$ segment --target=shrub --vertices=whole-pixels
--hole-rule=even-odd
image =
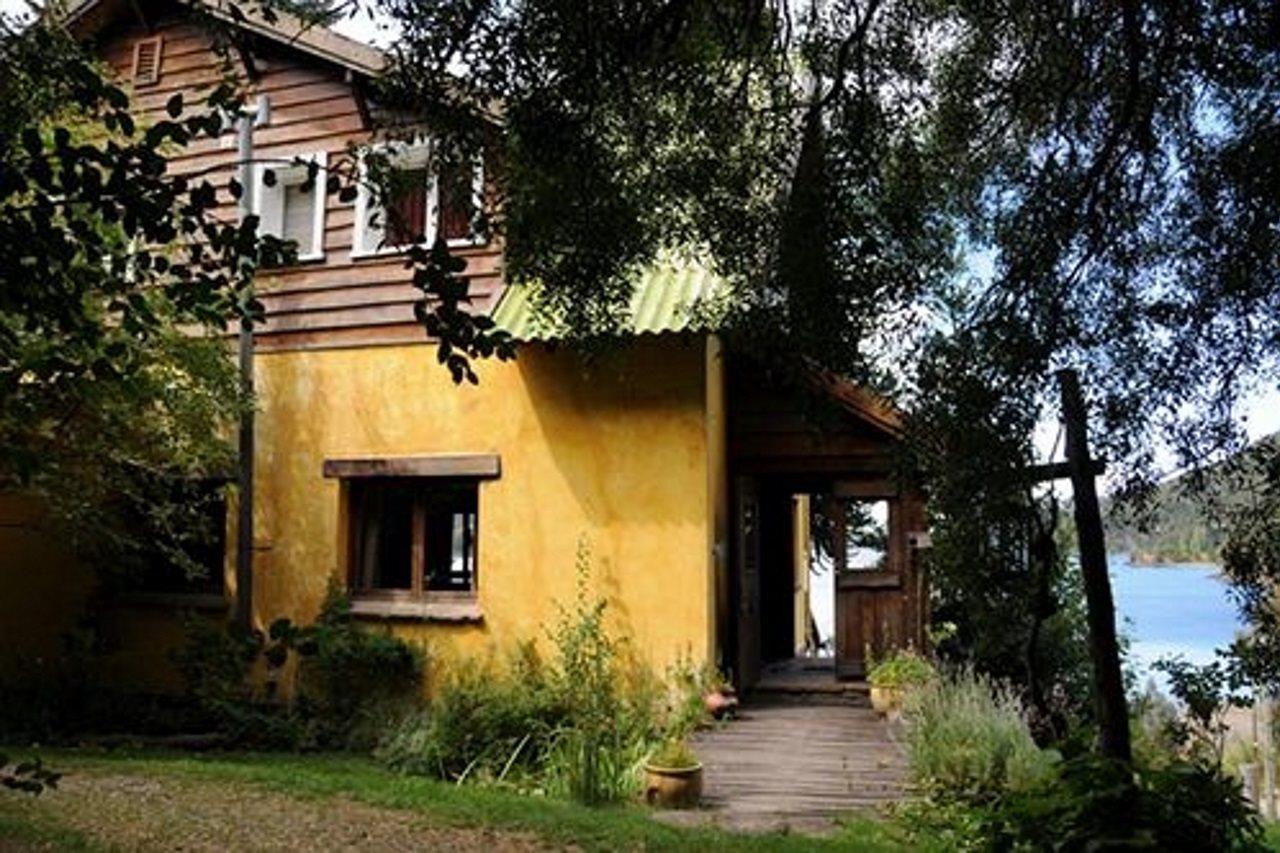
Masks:
[[[567,718],[567,712],[549,684],[545,669],[527,646],[506,671],[491,664],[464,663],[447,674],[428,709],[405,717],[374,753],[377,758],[397,770],[451,780],[504,781],[513,773],[523,775],[541,768]]]
[[[1261,826],[1235,781],[1223,774],[1214,762],[1185,759],[1166,749],[1143,750],[1132,766],[1087,753],[1063,762],[1052,752],[1036,750],[1016,697],[1006,688],[967,670],[908,692],[909,752],[912,771],[926,798],[899,808],[898,820],[915,838],[959,850],[1080,850],[1134,848],[1203,851],[1260,849]]]
[[[973,798],[1026,788],[1050,773],[1057,755],[1038,749],[1031,735],[1019,700],[1009,689],[967,669],[921,684],[907,693],[904,710],[908,725],[908,754],[913,779],[922,790],[934,796]]]
[[[579,548],[575,599],[548,632],[555,656],[545,666],[530,644],[521,647],[506,666],[470,663],[455,667],[440,683],[427,710],[404,719],[375,751],[378,758],[397,770],[459,781],[499,782],[543,791],[591,804],[620,801],[638,790],[641,768],[664,723],[684,729],[691,704],[684,693],[698,680],[691,676],[664,714],[660,713],[667,687],[629,657],[624,644],[611,637],[606,628],[606,603],[588,593],[590,569],[586,550]]]
[[[1261,826],[1255,812],[1243,798],[1238,785],[1215,768],[1200,762],[1176,761],[1159,768],[1135,768],[1090,754],[1063,763],[1058,771],[1028,790],[1015,792],[996,801],[987,811],[981,835],[996,849],[1086,849],[1137,848],[1198,851],[1261,850]]]
[[[937,671],[930,661],[912,650],[893,651],[889,656],[873,664],[868,673],[868,680],[872,686],[886,688],[902,688],[926,684],[937,676]]]
[[[365,749],[374,746],[379,727],[420,700],[424,653],[387,632],[365,629],[352,620],[349,597],[338,587],[332,584],[315,625],[296,632],[290,640],[300,657],[298,687],[300,701],[305,704],[304,712],[312,719],[310,739],[320,746]]]
[[[304,740],[301,722],[290,712],[256,691],[249,678],[250,669],[263,653],[264,639],[259,633],[246,634],[233,626],[193,615],[184,624],[183,645],[174,653],[173,658],[185,685],[185,695],[207,724],[226,736],[232,744],[260,748],[295,749]]]
[[[186,622],[184,644],[173,658],[186,685],[186,695],[214,726],[237,745],[264,748],[367,748],[373,744],[376,730],[419,698],[423,663],[422,652],[387,633],[365,629],[351,619],[349,600],[341,589],[332,586],[315,624],[300,627],[283,618],[273,622],[266,637],[198,617]],[[294,703],[285,704],[277,696],[275,678],[293,655],[300,659]],[[268,679],[256,686],[249,673],[260,660],[266,663]]]

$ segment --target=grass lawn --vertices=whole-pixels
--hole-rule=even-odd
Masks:
[[[144,752],[45,751],[46,764],[69,775],[59,787],[36,798],[0,789],[0,849],[220,849],[260,847],[309,849],[347,847],[529,850],[569,846],[589,850],[642,849],[826,850],[863,851],[900,850],[904,847],[890,826],[865,818],[848,820],[830,837],[811,837],[794,834],[745,835],[712,828],[678,828],[659,822],[640,806],[597,809],[495,789],[456,785],[390,773],[371,761],[351,756],[250,754],[197,755]]]

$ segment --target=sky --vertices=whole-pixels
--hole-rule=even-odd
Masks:
[[[1280,388],[1273,385],[1261,389],[1249,398],[1244,410],[1246,431],[1252,440],[1280,432]],[[356,15],[344,19],[333,28],[349,37],[366,43],[385,46],[393,40],[394,34],[385,20],[372,18],[365,10]],[[23,0],[0,0],[0,14],[29,14],[29,4]],[[1057,428],[1048,429],[1047,442],[1051,445]],[[985,263],[982,259],[976,259],[971,265],[975,271]]]

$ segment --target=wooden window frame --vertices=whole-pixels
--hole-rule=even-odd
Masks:
[[[142,88],[156,85],[160,82],[163,53],[163,38],[159,35],[139,39],[134,45],[133,60],[131,74],[132,85],[136,88]],[[140,77],[139,70],[143,49],[147,46],[153,46],[155,58],[152,73],[148,76]]]
[[[307,252],[300,252],[297,257],[297,263],[324,261],[325,255],[325,222],[328,208],[326,188],[327,152],[321,151],[308,154],[294,155],[289,162],[279,165],[257,164],[254,174],[255,185],[253,212],[259,216],[261,233],[283,237],[284,200],[286,187],[298,185],[305,182],[308,171],[308,163],[317,163],[318,169],[313,189],[312,234],[314,250]],[[275,174],[276,182],[272,187],[265,186],[263,180],[266,170],[270,170]],[[269,196],[274,209],[267,204]]]
[[[351,597],[353,614],[450,622],[481,622],[479,605],[480,579],[480,507],[483,482],[500,475],[500,460],[495,454],[444,454],[428,456],[326,460],[323,467],[324,477],[341,480],[339,552],[344,562],[342,574]],[[359,589],[356,527],[360,518],[352,487],[357,483],[372,483],[390,479],[415,481],[428,487],[433,483],[446,487],[465,485],[475,489],[475,533],[471,543],[471,588],[467,590],[431,590],[427,588],[427,502],[420,496],[415,497],[412,511],[410,589]]]
[[[429,177],[425,202],[424,220],[426,224],[423,242],[419,244],[407,243],[366,246],[370,218],[374,211],[374,200],[368,184],[368,173],[363,152],[385,152],[394,169],[412,170],[429,166],[431,157],[431,141],[425,137],[419,137],[411,142],[385,142],[367,146],[361,154],[358,165],[359,176],[350,254],[353,259],[370,258],[404,253],[415,245],[430,246],[434,243],[440,224],[440,185],[438,173],[432,172]],[[483,158],[476,156],[473,179],[473,203],[478,211],[483,211],[485,196],[485,179]],[[476,247],[486,245],[489,239],[486,233],[478,233],[469,237],[448,239],[445,244],[451,248]],[[380,226],[385,241],[387,232],[386,211],[382,210]]]

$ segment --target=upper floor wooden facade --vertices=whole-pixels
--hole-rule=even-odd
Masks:
[[[175,2],[117,3],[89,0],[73,25],[93,45],[112,73],[131,91],[140,126],[161,119],[172,95],[182,92],[188,104],[196,104],[230,71],[240,83],[248,103],[267,100],[267,120],[253,131],[255,161],[277,161],[284,169],[295,158],[320,158],[331,168],[377,140],[368,99],[370,77],[379,53],[331,32],[300,29],[287,15],[281,24],[236,28],[234,43],[221,51],[214,41],[222,37]],[[374,248],[377,242],[357,225],[357,215],[366,209],[364,197],[347,203],[328,193],[315,213],[316,241],[299,252],[303,259],[289,268],[263,271],[256,285],[267,316],[255,333],[259,351],[324,348],[414,342],[427,339],[412,309],[422,294],[411,285],[412,274],[401,251]],[[219,188],[220,215],[236,217],[236,203],[225,188],[238,166],[235,129],[226,129],[218,140],[202,137],[172,154],[169,168],[173,174],[204,175]],[[500,295],[502,286],[501,248],[496,241],[477,239],[455,250],[465,258],[473,311],[489,311]]]

